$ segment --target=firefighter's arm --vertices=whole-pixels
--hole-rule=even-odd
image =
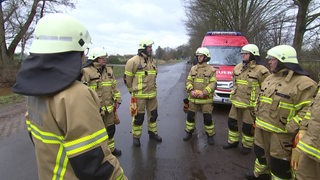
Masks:
[[[300,98],[299,97],[300,101],[297,103],[296,104],[297,112],[295,116],[293,116],[291,120],[287,123],[286,128],[289,131],[287,132],[293,133],[297,131],[299,129],[303,129],[308,123],[308,113],[307,113],[309,109],[313,99],[313,95],[316,90],[316,84],[310,81],[308,82],[301,82],[299,86],[298,85],[298,90],[301,91]]]
[[[108,68],[108,73],[109,71],[112,75],[112,80],[111,78],[112,84],[112,93],[114,102],[119,103],[117,104],[121,104],[122,100],[121,98],[121,94],[117,86],[117,81],[113,73],[113,70],[110,68]]]
[[[134,76],[134,61],[130,60],[128,60],[125,66],[124,78],[124,82],[127,88],[130,93],[132,92],[132,84]]]
[[[217,83],[216,75],[216,71],[215,68],[211,67],[213,68],[212,74],[210,78],[209,83],[205,88],[203,91],[203,96],[209,96],[209,95],[214,93]]]
[[[84,68],[81,70],[82,72],[81,82],[86,85],[89,85],[87,84],[91,81],[90,80],[89,74],[85,68]]]
[[[28,134],[30,138],[33,145],[34,145],[33,137],[32,136],[31,129],[29,127],[30,122],[28,110],[25,114],[25,117],[27,126]]]
[[[117,87],[116,88],[116,84],[115,85],[113,91],[113,98],[115,102],[121,104],[122,102],[121,93]],[[115,79],[114,82],[115,84],[116,82],[116,81]]]
[[[112,156],[107,144],[108,136],[99,112],[99,100],[95,92],[87,88],[82,88],[69,94],[56,105],[57,113],[55,113],[62,117],[57,117],[59,126],[64,133],[63,146],[67,156],[76,176],[80,179],[109,179],[114,172],[116,167]]]
[[[190,73],[189,74],[186,81],[186,89],[189,94],[193,89],[193,81],[191,76]]]

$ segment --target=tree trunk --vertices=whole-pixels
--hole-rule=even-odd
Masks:
[[[296,50],[298,59],[300,58],[302,45],[303,39],[303,37],[306,31],[307,21],[307,15],[308,7],[310,3],[311,0],[305,0],[303,1],[296,1],[296,3],[298,6],[297,22],[296,23],[295,33],[293,42],[293,46]]]

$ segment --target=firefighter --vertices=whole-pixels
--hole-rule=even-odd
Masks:
[[[312,100],[313,95],[316,89],[316,83],[308,77],[308,73],[303,70],[299,65],[295,49],[288,45],[279,45],[268,50],[267,55],[268,63],[271,73],[263,82],[261,86],[261,91],[259,95],[256,110],[254,149],[256,157],[253,173],[246,174],[246,179],[293,179],[290,167],[290,160],[293,141],[298,130],[302,119],[306,114],[308,107]]]
[[[140,139],[142,131],[142,127],[144,120],[145,115],[145,111],[147,112],[148,124],[148,129],[149,139],[155,140],[157,142],[162,142],[162,138],[158,134],[157,121],[158,113],[157,106],[158,108],[157,97],[157,86],[156,82],[157,74],[157,68],[155,62],[152,57],[152,45],[154,44],[153,40],[147,38],[143,38],[139,43],[138,54],[134,56],[128,60],[125,66],[124,82],[128,89],[128,90],[132,97],[132,102],[136,103],[137,112],[131,115],[133,116],[132,123],[132,130],[133,142],[134,146],[140,147]]]
[[[35,28],[35,35],[30,50],[30,54],[22,65],[17,76],[16,83],[13,88],[14,93],[22,94],[27,96],[27,109],[28,113],[26,123],[31,139],[34,144],[38,170],[38,177],[40,180],[47,179],[127,179],[116,157],[112,155],[107,144],[107,140],[108,136],[99,112],[99,100],[96,93],[80,82],[82,61],[85,57],[84,52],[87,48],[91,38],[86,28],[77,20],[65,14],[50,14],[40,19]]]
[[[268,69],[263,65],[261,65],[260,56],[259,50],[257,46],[253,44],[248,44],[243,46],[241,52],[242,59],[242,63],[236,65],[233,71],[233,78],[234,84],[230,99],[231,99],[232,105],[229,113],[228,122],[228,143],[222,147],[225,149],[237,148],[240,138],[240,134],[238,126],[242,122],[241,139],[242,147],[240,151],[242,154],[246,154],[250,153],[253,146],[254,136],[254,128],[253,126],[255,117],[253,112],[256,105],[256,99],[260,91],[262,81],[270,74]]]
[[[82,69],[82,73],[83,75],[81,81],[95,91],[96,91],[100,99],[100,106],[101,104],[100,112],[108,134],[108,144],[111,151],[113,155],[117,156],[121,156],[121,150],[116,148],[115,147],[115,142],[114,137],[116,130],[115,120],[117,120],[117,116],[116,111],[119,107],[121,103],[121,96],[120,92],[117,87],[117,82],[114,75],[111,67],[107,67],[106,63],[108,55],[104,49],[100,48],[94,48],[89,50],[88,59],[89,62],[87,66]]]
[[[319,112],[320,104],[320,92],[319,88],[320,84],[319,82],[315,98],[312,103],[308,112],[309,112],[305,117],[306,122],[304,123],[302,122],[297,135],[296,136],[296,143],[298,143],[296,148],[293,148],[291,163],[291,165],[296,172],[296,180],[310,180],[319,179],[320,175],[320,140],[319,136],[320,128],[320,110]]]
[[[195,128],[195,116],[197,111],[201,111],[203,113],[204,125],[205,130],[207,137],[207,143],[210,145],[214,145],[214,141],[213,136],[215,135],[214,124],[212,119],[213,101],[213,97],[214,91],[216,87],[216,69],[207,63],[210,59],[210,53],[208,49],[204,47],[197,48],[196,56],[198,63],[192,67],[188,75],[186,82],[186,89],[188,93],[189,107],[187,113],[186,127],[185,128],[186,134],[183,138],[184,141],[188,141],[192,138],[192,134]]]

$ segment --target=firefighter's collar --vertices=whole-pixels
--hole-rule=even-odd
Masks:
[[[101,65],[101,64],[97,62],[93,62],[94,67],[97,68],[97,69],[102,67],[104,65]]]
[[[256,61],[253,60],[249,62],[249,67],[252,68],[256,67]]]
[[[285,77],[285,81],[288,82],[291,80],[294,74],[294,71],[290,70],[291,69],[284,68],[285,69],[281,69],[279,72],[275,73],[280,76]]]

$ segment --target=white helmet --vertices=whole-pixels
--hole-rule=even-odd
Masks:
[[[210,52],[206,47],[201,47],[196,50],[196,55],[195,53],[196,56],[201,55],[207,56],[206,57],[205,61],[209,61],[211,57]]]
[[[95,48],[89,49],[88,58],[88,60],[95,60],[96,58],[103,57],[107,57],[108,55],[105,49],[97,47],[98,48]]]
[[[144,49],[148,46],[152,46],[154,43],[154,41],[150,39],[146,38],[144,38],[140,40],[139,45],[139,49]]]
[[[30,51],[32,53],[46,54],[57,53],[72,51],[83,51],[87,49],[89,43],[91,43],[91,37],[89,33],[85,27],[76,19],[68,15],[59,13],[57,14],[51,14],[47,15],[40,19],[36,26],[35,31],[34,39],[31,46]]]
[[[241,52],[242,53],[250,53],[254,55],[255,56],[260,56],[259,50],[257,46],[254,44],[248,44],[244,46],[243,45]]]
[[[287,45],[279,45],[270,49],[267,53],[267,57],[265,58],[270,59],[272,57],[276,58],[277,59],[281,62],[284,63],[288,63],[299,64],[298,62],[296,50],[291,46]]]

